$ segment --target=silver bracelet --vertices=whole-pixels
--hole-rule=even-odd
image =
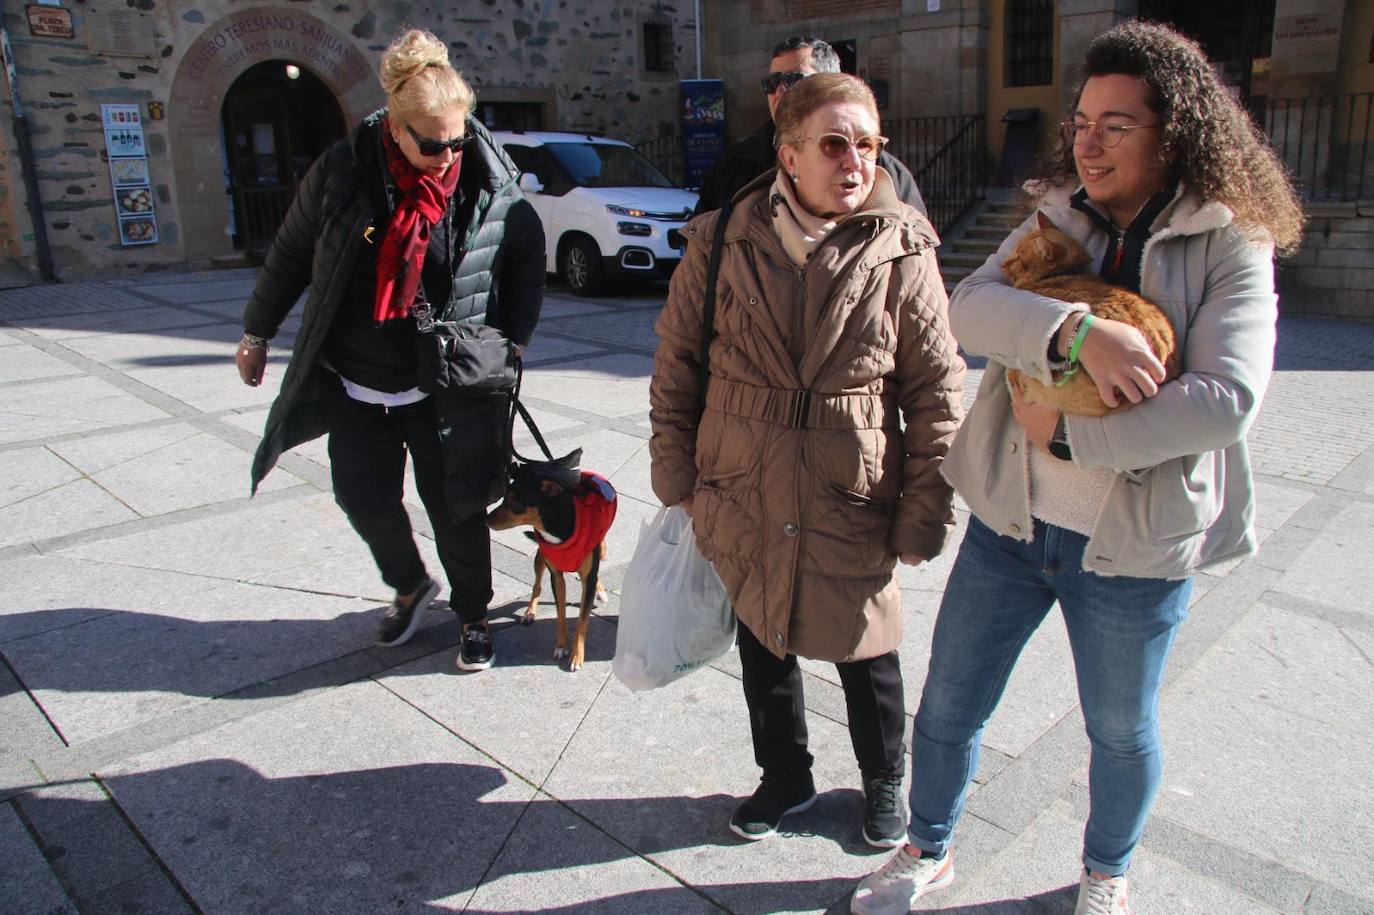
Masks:
[[[268,338],[258,336],[245,332],[242,337],[240,343],[240,348],[244,350],[263,349],[267,348],[269,343]]]

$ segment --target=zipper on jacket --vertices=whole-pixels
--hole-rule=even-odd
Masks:
[[[1114,280],[1119,273],[1124,256],[1124,231],[1117,231],[1115,235],[1115,251],[1112,264],[1111,271]]]

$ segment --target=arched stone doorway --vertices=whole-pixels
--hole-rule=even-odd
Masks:
[[[265,252],[311,162],[345,133],[343,114],[328,87],[311,70],[283,60],[270,60],[252,66],[235,80],[226,95],[221,111],[230,213],[229,226],[235,248]]]
[[[226,196],[226,164],[223,113],[232,85],[249,70],[263,63],[292,64],[316,76],[341,112],[345,132],[384,101],[370,62],[349,37],[301,9],[266,6],[243,10],[212,23],[183,44],[187,49],[178,64],[167,107],[175,181],[176,203],[186,259],[193,264],[234,252],[234,229]]]

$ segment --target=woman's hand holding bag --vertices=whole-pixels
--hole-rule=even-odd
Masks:
[[[719,658],[734,646],[736,619],[724,588],[711,563],[700,554],[691,527],[691,519],[681,507],[661,508],[652,521],[642,523],[638,544],[622,584],[615,654],[612,669],[619,680],[634,691],[661,687]]]

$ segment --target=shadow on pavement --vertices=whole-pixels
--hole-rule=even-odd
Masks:
[[[433,763],[274,777],[234,759],[212,759],[164,768],[106,776],[102,783],[155,854],[203,911],[304,911],[360,913],[448,910],[464,906],[468,894],[482,886],[469,911],[521,911],[508,902],[553,901],[537,911],[634,913],[711,911],[708,900],[736,914],[819,909],[841,905],[853,888],[854,878],[723,884],[695,883],[691,875],[677,877],[654,856],[690,848],[705,856],[748,852],[721,827],[738,798],[720,795],[558,801],[509,778],[496,767],[461,763]],[[75,884],[79,869],[99,866],[100,848],[85,848],[70,827],[99,812],[105,802],[52,797],[51,786],[25,786],[17,801],[54,864]],[[276,748],[254,748],[275,770],[300,771],[327,760],[332,740],[326,733],[308,748],[306,762],[293,757],[304,735],[295,730]],[[693,883],[598,896],[598,880],[621,885],[682,879]],[[574,871],[642,857],[653,859],[652,870]],[[578,902],[557,906],[559,892]]]

